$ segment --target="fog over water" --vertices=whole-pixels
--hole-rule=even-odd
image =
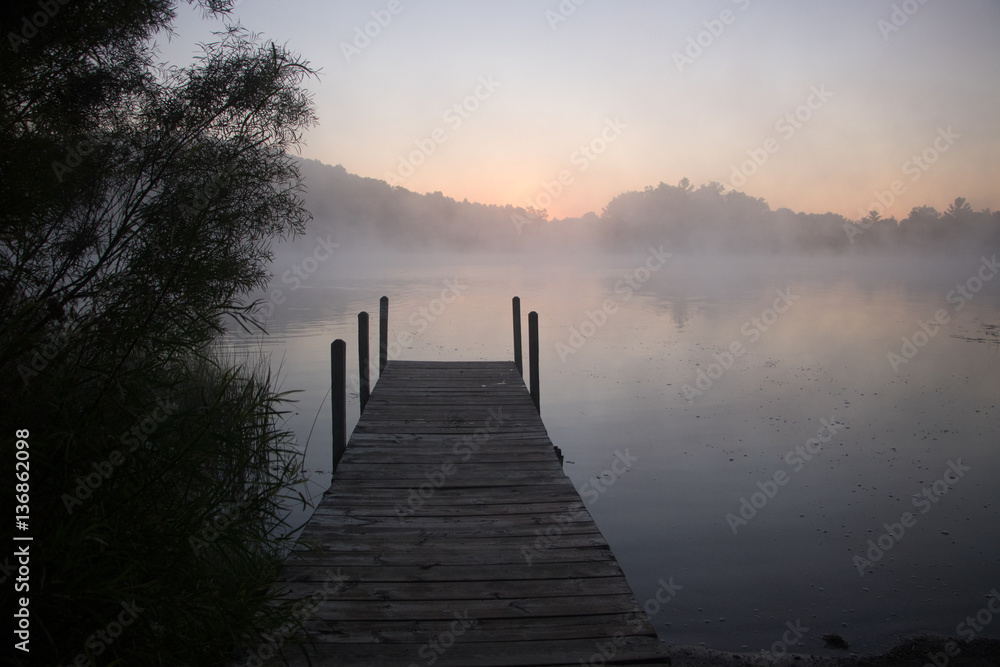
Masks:
[[[650,663],[669,653],[676,664],[933,663],[961,654],[952,667],[1000,655],[1000,77],[1000,1],[510,0],[12,0],[0,9],[0,340],[0,392],[15,477],[14,549],[0,568],[18,593],[15,664],[302,664],[563,664]],[[333,472],[333,394],[340,456],[341,386],[331,387],[332,342],[347,349],[347,434],[358,428],[357,452]],[[389,356],[404,387],[378,377],[380,297],[389,298]],[[519,380],[540,384],[540,417],[558,457],[546,447]],[[513,373],[513,298],[519,298],[525,378]],[[369,371],[377,404],[362,423],[360,377]],[[369,313],[369,340],[358,341],[359,312]],[[527,332],[540,330],[540,370]]]
[[[523,312],[538,311],[541,331],[541,415],[551,439],[565,454],[565,467],[664,641],[733,650],[764,650],[780,639],[788,622],[809,628],[797,650],[823,652],[823,634],[840,633],[859,652],[885,648],[904,635],[927,632],[955,635],[959,623],[983,607],[1000,565],[996,480],[1000,471],[1000,346],[1000,282],[990,256],[972,253],[945,259],[910,256],[827,257],[663,254],[657,243],[640,253],[472,254],[358,252],[341,245],[296,283],[280,279],[296,258],[277,259],[266,338],[233,337],[238,346],[269,352],[286,388],[300,390],[289,424],[302,446],[310,437],[306,462],[314,502],[330,481],[329,344],[336,337],[348,341],[348,376],[356,376],[357,312],[369,311],[375,338],[379,296],[389,296],[391,358],[432,360],[512,359],[511,296],[520,296]],[[657,590],[671,581],[680,588],[667,605],[656,602]],[[356,390],[348,398],[349,433],[359,416]],[[621,476],[610,470],[616,459],[631,461]],[[982,636],[1000,636],[988,626]]]

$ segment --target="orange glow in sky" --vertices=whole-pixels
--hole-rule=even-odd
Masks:
[[[875,202],[900,219],[918,204],[943,208],[962,195],[977,209],[1000,207],[996,184],[1000,144],[999,109],[1000,4],[968,1],[917,4],[848,0],[836,3],[729,1],[714,2],[571,2],[516,0],[492,2],[369,0],[347,3],[242,1],[234,12],[243,25],[296,50],[323,72],[309,84],[321,123],[306,134],[302,154],[362,176],[387,180],[419,193],[438,191],[454,199],[545,208],[553,218],[599,213],[617,193],[688,179],[696,186],[713,181],[764,199],[773,207],[859,218]],[[193,42],[206,39],[211,26],[197,12],[184,10],[176,26],[182,38],[169,45],[173,61],[191,55]]]

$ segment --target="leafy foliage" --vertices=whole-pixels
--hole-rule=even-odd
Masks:
[[[58,2],[42,21],[38,2],[11,2],[3,10],[3,27],[15,26],[0,61],[0,393],[5,443],[18,428],[30,430],[32,565],[32,659],[39,664],[71,664],[78,654],[124,664],[213,664],[283,618],[267,589],[281,554],[279,535],[298,470],[290,435],[282,429],[283,401],[264,362],[249,366],[219,352],[214,344],[227,318],[251,319],[255,306],[245,296],[268,282],[271,240],[300,232],[307,220],[296,163],[288,154],[314,119],[311,102],[300,83],[312,73],[307,63],[280,46],[260,40],[240,27],[227,28],[190,67],[156,66],[152,38],[168,30],[176,9],[168,0]],[[125,603],[143,611],[110,643],[95,634],[116,619]],[[207,13],[225,13],[231,2],[212,0],[199,3]]]

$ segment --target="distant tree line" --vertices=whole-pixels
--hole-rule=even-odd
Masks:
[[[341,166],[329,166],[313,160],[302,160],[299,167],[306,187],[304,199],[315,220],[311,235],[332,233],[334,240],[349,247],[372,244],[403,249],[418,247],[439,247],[450,250],[488,249],[513,250],[520,246],[520,237],[511,216],[532,216],[526,209],[509,206],[485,205],[466,201],[459,202],[438,192],[422,195],[377,179],[351,175]],[[309,244],[312,240],[308,234],[299,244]]]
[[[685,178],[676,187],[661,183],[642,192],[626,192],[612,199],[601,216],[601,237],[611,247],[626,247],[652,236],[679,251],[780,252],[838,253],[883,251],[954,252],[970,249],[1000,248],[1000,212],[976,211],[960,196],[942,213],[929,206],[917,206],[901,221],[894,217],[882,218],[876,210],[857,222],[835,213],[814,214],[795,212],[783,207],[773,212],[764,200],[736,191],[726,191],[721,184],[713,182],[694,189]]]
[[[372,244],[402,249],[420,247],[459,250],[577,249],[586,246],[615,252],[643,248],[654,240],[680,252],[794,253],[959,252],[968,249],[1000,248],[1000,212],[975,211],[964,198],[958,198],[944,213],[926,205],[914,208],[903,220],[880,217],[876,211],[858,222],[833,213],[813,214],[770,208],[767,202],[714,182],[694,188],[685,177],[676,187],[664,183],[613,197],[599,216],[591,212],[579,218],[550,220],[546,212],[523,207],[486,205],[453,199],[437,192],[422,195],[377,179],[351,175],[341,166],[332,167],[309,159],[300,164],[306,187],[305,202],[315,218],[314,232],[333,233],[335,240],[349,244]]]

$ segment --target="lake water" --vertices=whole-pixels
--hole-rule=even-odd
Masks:
[[[329,345],[337,337],[348,341],[348,375],[356,374],[357,312],[371,313],[372,351],[377,357],[378,297],[390,298],[390,341],[398,359],[481,360],[513,358],[510,297],[521,296],[527,373],[527,312],[539,312],[541,336],[541,414],[553,442],[565,454],[565,466],[663,640],[727,650],[769,650],[791,626],[803,629],[793,650],[824,653],[822,635],[841,634],[860,653],[885,649],[906,634],[977,632],[959,624],[986,607],[988,594],[1000,585],[1000,352],[996,337],[1000,316],[1000,282],[978,256],[944,262],[913,258],[831,259],[653,258],[639,254],[628,257],[580,257],[565,261],[533,256],[353,256],[321,266],[297,285],[279,279],[267,338],[233,343],[270,352],[286,389],[299,389],[290,425],[307,449],[308,492],[318,499],[330,479]],[[609,471],[617,452],[635,460],[620,478]],[[348,395],[349,433],[358,419],[358,396]],[[666,604],[656,602],[657,589],[672,582],[676,593]],[[1000,621],[982,628],[982,636],[1000,637]]]

